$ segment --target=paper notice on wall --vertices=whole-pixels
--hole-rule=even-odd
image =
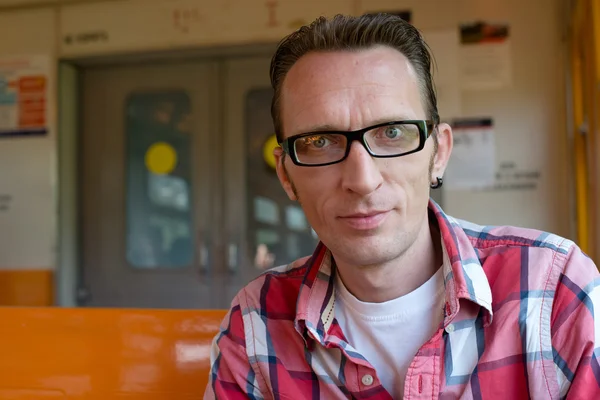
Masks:
[[[453,121],[453,129],[454,143],[451,157],[446,170],[444,186],[451,190],[464,190],[485,189],[493,186],[495,182],[495,141],[492,119],[474,119],[457,119]]]
[[[56,206],[55,202],[54,169],[55,146],[49,134],[52,126],[51,116],[48,111],[53,75],[53,68],[50,57],[43,55],[0,55],[0,157],[3,167],[0,171],[0,260],[0,269],[28,269],[52,268],[55,263]],[[35,136],[34,140],[9,140],[7,139],[22,136]]]
[[[425,31],[423,35],[431,50],[434,56],[434,67],[433,75],[437,97],[438,112],[442,121],[448,121],[462,115],[461,93],[459,75],[459,56],[460,40],[458,32],[454,29],[439,31]]]
[[[48,133],[47,111],[48,103],[48,84],[51,65],[48,56],[32,55],[8,56],[0,57],[0,138],[12,136],[44,135]]]
[[[482,22],[460,25],[460,81],[463,90],[478,90],[497,89],[510,86],[512,81],[512,66],[511,49],[509,33],[509,27],[504,24],[495,25]]]

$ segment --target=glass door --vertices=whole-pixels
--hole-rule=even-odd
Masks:
[[[213,62],[148,66],[144,65],[91,69],[84,72],[84,92],[82,150],[82,242],[83,284],[79,291],[81,304],[93,306],[195,308],[218,308],[223,306],[214,294],[219,291],[213,283],[220,270],[213,237],[218,234],[219,216],[214,207],[216,191],[214,185],[217,157],[214,148],[219,148],[218,136],[210,133],[218,131],[217,67]]]

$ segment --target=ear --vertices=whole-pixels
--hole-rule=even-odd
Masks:
[[[435,178],[443,176],[452,152],[453,144],[452,128],[446,123],[440,123],[437,128],[438,147],[436,155],[434,157],[434,161],[432,171],[432,183],[435,183]]]
[[[283,151],[282,147],[276,147],[273,152],[276,162],[276,170],[278,178],[281,184],[289,199],[293,201],[297,201],[297,196],[295,195],[293,187],[284,164],[287,158]]]

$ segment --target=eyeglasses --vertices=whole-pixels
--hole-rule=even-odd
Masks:
[[[417,152],[423,149],[426,141],[433,131],[434,122],[426,120],[403,120],[383,123],[354,131],[326,131],[305,133],[292,136],[282,141],[281,145],[285,153],[287,153],[295,164],[301,166],[323,166],[338,163],[346,159],[350,151],[351,145],[354,140],[359,141],[371,156],[379,158],[389,158],[402,156]]]

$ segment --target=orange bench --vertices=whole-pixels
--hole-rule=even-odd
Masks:
[[[0,309],[0,399],[20,400],[49,399],[201,399],[208,381],[210,346],[226,311],[216,310],[160,310],[67,308],[30,308],[9,307]]]

